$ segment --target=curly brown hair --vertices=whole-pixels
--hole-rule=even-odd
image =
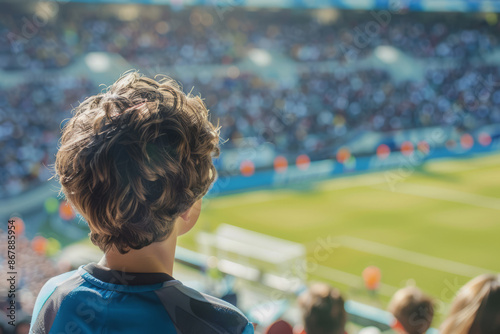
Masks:
[[[209,121],[208,111],[200,97],[184,94],[178,84],[168,77],[157,80],[142,76],[137,72],[130,72],[120,78],[104,92],[86,99],[75,109],[74,115],[64,127],[60,147],[56,156],[55,171],[67,199],[89,224],[91,241],[105,252],[114,246],[122,255],[132,249],[140,249],[154,242],[164,240],[172,231],[175,219],[206,194],[216,177],[216,170],[211,159],[219,155],[219,129]]]

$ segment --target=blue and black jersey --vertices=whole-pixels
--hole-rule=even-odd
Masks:
[[[38,334],[42,333],[59,334],[65,333],[76,334],[101,333],[105,334],[120,333],[148,333],[183,334],[198,333],[217,334],[222,333],[233,334],[237,333],[249,334],[254,333],[253,326],[239,310],[230,304],[211,296],[203,294],[184,285],[165,273],[131,273],[108,269],[95,263],[90,263],[75,270],[52,278],[44,285],[37,298],[33,313],[30,333]]]

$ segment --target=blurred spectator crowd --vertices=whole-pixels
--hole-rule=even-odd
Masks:
[[[451,14],[444,17],[438,13],[406,13],[391,11],[368,12],[323,10],[319,13],[314,11],[281,10],[278,16],[275,11],[248,11],[233,7],[225,8],[218,7],[174,9],[167,7],[144,6],[139,8],[123,6],[92,6],[80,4],[65,4],[54,7],[40,5],[32,10],[37,14],[38,20],[22,6],[6,10],[0,16],[0,67],[7,70],[45,68],[61,68],[71,64],[75,57],[93,51],[116,52],[139,67],[191,64],[230,64],[242,58],[248,49],[256,47],[287,54],[298,61],[310,62],[334,60],[350,60],[370,54],[371,50],[380,45],[391,45],[415,57],[446,57],[464,60],[488,53],[498,46],[498,25],[496,17],[485,18],[468,14]]]
[[[32,242],[23,235],[18,233],[15,237],[15,256],[13,268],[16,275],[14,298],[9,298],[11,286],[8,280],[11,276],[8,269],[9,268],[7,252],[8,241],[7,236],[7,231],[0,229],[0,246],[4,251],[0,256],[0,268],[2,268],[0,275],[0,304],[2,312],[0,312],[0,333],[6,333],[27,334],[29,329],[29,324],[35,301],[38,294],[47,280],[68,270],[68,266],[59,265],[52,259],[35,251],[32,246]],[[16,327],[12,326],[6,323],[12,319],[7,318],[8,312],[7,308],[10,304],[10,300],[15,300],[17,309],[16,312]]]
[[[222,137],[230,139],[226,147],[236,146],[241,138],[254,138],[257,145],[266,142],[272,142],[280,153],[307,153],[316,159],[333,158],[337,146],[346,138],[367,130],[383,132],[434,126],[454,126],[464,131],[470,131],[482,125],[500,122],[500,84],[500,70],[494,66],[472,67],[467,68],[445,69],[428,71],[423,81],[393,82],[387,72],[379,70],[335,71],[333,73],[310,71],[301,74],[297,85],[292,87],[278,83],[265,83],[254,75],[242,75],[238,78],[212,78],[203,80],[183,81],[185,87],[194,87],[202,96],[215,117],[221,120]]]
[[[454,126],[464,132],[471,131],[482,125],[500,122],[500,86],[495,85],[495,80],[500,82],[499,68],[484,66],[475,68],[444,69],[429,71],[422,82],[408,81],[396,84],[390,78],[389,73],[378,70],[361,70],[350,73],[340,71],[332,73],[309,71],[301,74],[297,85],[293,87],[277,82],[264,81],[256,75],[243,73],[236,78],[214,76],[181,80],[185,88],[194,87],[193,94],[201,94],[212,113],[212,119],[220,121],[222,138],[229,139],[224,148],[272,143],[278,153],[307,153],[313,160],[333,158],[337,148],[349,138],[367,130],[383,132],[434,126]],[[51,175],[50,167],[54,162],[61,127],[70,115],[69,111],[87,96],[95,93],[100,89],[84,78],[62,77],[35,80],[13,88],[0,91],[0,147],[3,153],[0,159],[1,195],[14,195],[47,180]]]
[[[57,79],[49,78],[30,81],[10,89],[0,90],[0,148],[2,152],[0,156],[0,172],[1,196],[17,194],[33,186],[47,181],[52,175],[50,167],[54,162],[62,122],[70,116],[69,109],[84,97],[96,91],[87,79],[66,77]]]
[[[126,11],[127,6],[97,6],[73,4],[60,5],[51,17],[47,8],[41,11],[50,17],[37,29],[34,18],[25,7],[7,3],[16,15],[0,14],[0,67],[11,73],[23,69],[35,73],[37,69],[65,68],[78,56],[95,50],[118,53],[142,70],[159,66],[191,64],[232,64],[233,72],[223,75],[208,71],[193,77],[180,73],[178,78],[186,90],[202,96],[212,113],[212,119],[220,122],[226,149],[271,142],[279,154],[308,154],[312,160],[332,158],[340,145],[362,131],[384,132],[432,126],[454,126],[465,133],[482,125],[500,122],[500,70],[496,67],[466,60],[492,51],[497,45],[498,23],[472,14],[452,14],[445,16],[429,13],[388,14],[364,12],[333,12],[325,17],[310,11],[280,10],[279,15],[272,11],[210,8],[170,9],[166,7],[145,6]],[[0,147],[3,153],[0,157],[0,198],[18,194],[46,180],[51,176],[50,167],[53,163],[61,127],[70,115],[69,111],[87,96],[98,92],[99,88],[87,77],[76,77],[59,70],[50,75],[31,75],[25,83],[0,90]],[[256,73],[240,72],[236,64],[251,47],[278,51],[303,64],[329,60],[348,61],[371,53],[378,45],[392,45],[416,57],[451,57],[461,65],[456,67],[427,70],[424,79],[395,82],[387,72],[377,69],[337,70],[322,72],[311,67],[300,71],[297,82],[293,84],[284,80],[265,80]],[[377,33],[367,35],[370,21],[378,24]]]

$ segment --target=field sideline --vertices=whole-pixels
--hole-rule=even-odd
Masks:
[[[458,288],[474,276],[484,272],[500,272],[498,257],[500,253],[500,176],[500,154],[467,159],[430,162],[412,172],[395,184],[388,184],[386,172],[346,177],[324,181],[309,186],[305,189],[287,189],[265,190],[206,199],[203,211],[195,230],[214,230],[221,222],[304,244],[308,250],[310,258],[319,238],[328,238],[336,243],[336,248],[326,259],[322,257],[308,277],[312,280],[327,280],[344,291],[348,297],[384,307],[394,290],[407,284],[415,284],[436,298],[438,303],[436,327]],[[360,273],[369,265],[376,265],[381,269],[383,283],[377,297],[371,296],[364,291]],[[179,239],[179,245],[196,250],[195,232]]]

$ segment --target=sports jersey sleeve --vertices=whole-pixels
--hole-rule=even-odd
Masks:
[[[58,299],[54,294],[58,287],[64,283],[71,280],[78,280],[79,276],[74,270],[50,279],[44,285],[38,295],[35,303],[32,315],[32,320],[30,326],[30,334],[48,333],[49,330],[52,323],[55,318],[59,308],[59,305],[62,301],[61,294]],[[55,300],[60,299],[59,302]]]
[[[242,333],[245,334],[254,334],[254,327],[249,321],[248,323],[244,329]]]
[[[219,299],[199,292],[181,284],[176,284],[156,291],[156,293],[175,324],[178,334],[198,333],[211,334],[253,334],[254,330],[253,326],[238,308],[232,305]]]

